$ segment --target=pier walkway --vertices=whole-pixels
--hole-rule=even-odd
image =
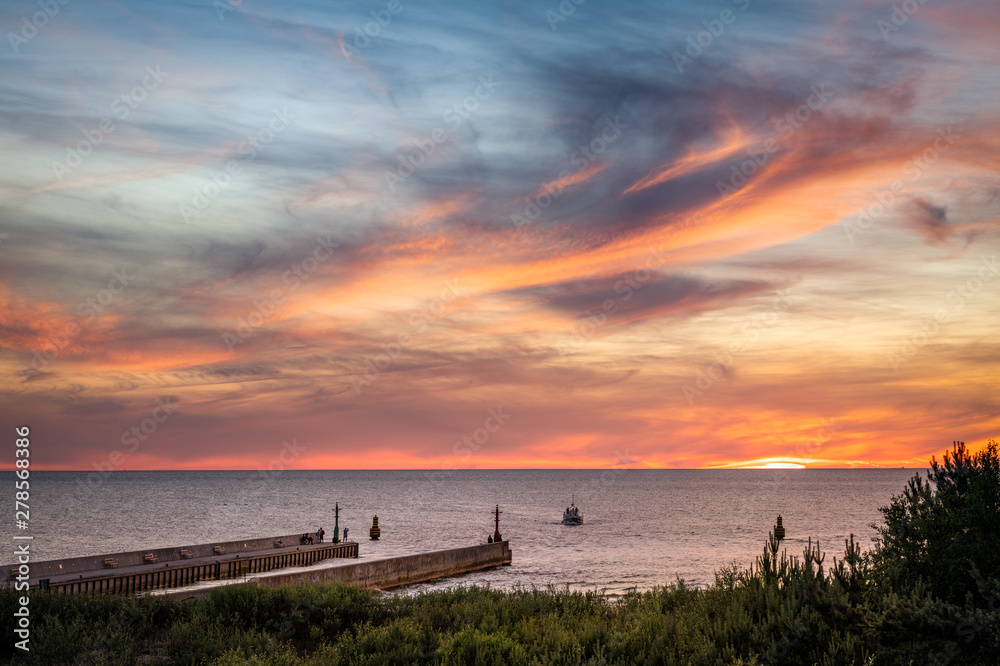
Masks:
[[[230,579],[283,568],[305,566],[330,558],[358,558],[358,543],[352,542],[285,545],[295,536],[253,540],[271,544],[269,549],[232,551],[221,545],[210,544],[180,548],[159,549],[167,552],[165,557],[155,556],[158,551],[146,552],[137,562],[134,552],[89,558],[31,563],[30,586],[58,594],[135,594],[155,589],[176,588],[194,584],[201,581]],[[79,560],[104,563],[104,568],[84,568],[88,562]],[[249,548],[253,544],[240,541],[239,545]],[[13,580],[13,572],[7,583]]]

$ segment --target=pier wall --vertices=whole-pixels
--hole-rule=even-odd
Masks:
[[[45,578],[64,574],[81,573],[149,564],[153,562],[160,564],[188,559],[262,551],[275,548],[274,542],[281,540],[285,546],[298,545],[302,532],[294,535],[280,536],[203,544],[160,548],[47,561],[31,562],[29,566],[31,579]],[[109,566],[105,564],[105,560],[113,560],[113,565]],[[9,564],[6,568],[16,567],[16,564]],[[152,554],[153,560],[145,559]],[[220,548],[221,553],[215,551]]]
[[[271,554],[232,555],[228,557],[202,558],[189,562],[166,564],[162,567],[141,566],[119,573],[109,571],[78,578],[63,577],[49,581],[48,589],[51,593],[64,595],[135,594],[163,588],[180,588],[204,581],[231,579],[288,567],[310,566],[328,558],[357,558],[359,545],[355,542],[343,542],[338,544],[326,543],[316,546],[307,546],[302,550],[280,549]]]
[[[250,577],[247,583],[274,587],[289,585],[342,581],[370,588],[388,588],[510,564],[512,556],[508,541],[363,561],[307,571],[285,571],[270,573],[276,570],[313,565],[330,558],[358,558],[358,542],[327,543],[301,547],[295,546],[273,549],[273,541],[280,537],[237,542],[238,548],[228,549],[221,555],[215,552],[215,544],[205,545],[209,550],[201,557],[165,560],[152,564],[144,559],[121,570],[95,568],[78,575],[64,568],[53,575],[42,573],[42,588],[61,595],[134,594],[165,588],[183,588],[205,581]],[[210,593],[211,588],[166,593],[178,597],[199,596]],[[76,558],[77,561],[103,563],[102,556],[92,558]],[[32,570],[32,587],[39,585],[39,574]],[[115,554],[119,561],[131,561],[124,558],[128,553]],[[265,548],[254,552],[248,550],[251,545]],[[163,549],[169,558],[176,549]],[[134,551],[142,555],[157,551]],[[37,563],[49,566],[53,562]]]
[[[283,585],[342,581],[370,588],[387,588],[455,575],[511,563],[512,556],[508,541],[485,544],[375,560],[365,561],[313,571],[281,573],[257,578],[254,583],[274,588]]]

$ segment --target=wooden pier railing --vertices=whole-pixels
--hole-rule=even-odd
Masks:
[[[251,574],[289,567],[305,566],[330,558],[356,558],[358,554],[358,543],[345,543],[314,546],[299,550],[273,553],[263,552],[188,562],[180,561],[167,563],[163,566],[136,567],[133,571],[109,570],[83,574],[77,579],[40,581],[42,587],[53,593],[65,595],[86,594],[134,594],[154,589],[174,588],[186,586],[202,581],[229,579]]]

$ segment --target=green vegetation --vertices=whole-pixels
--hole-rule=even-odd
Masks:
[[[942,465],[933,459],[928,482],[918,475],[912,478],[902,496],[894,497],[890,505],[882,509],[886,524],[874,526],[880,534],[880,545],[872,557],[880,579],[890,581],[895,589],[911,591],[923,584],[937,597],[953,603],[960,603],[981,593],[984,573],[996,576],[1000,570],[1000,467],[996,443],[991,440],[988,447],[976,455],[970,455],[963,443],[956,443],[951,453],[945,453]]]
[[[528,590],[508,592],[469,588],[402,597],[339,584],[275,589],[230,585],[194,602],[147,598],[31,596],[32,639],[30,655],[14,654],[13,640],[4,641],[0,658],[35,664],[216,664],[222,666],[316,664],[818,664],[996,664],[1000,650],[1000,530],[998,526],[1000,479],[996,443],[974,456],[958,445],[930,472],[930,485],[917,479],[885,509],[876,550],[865,554],[849,539],[843,556],[825,567],[825,556],[811,543],[800,557],[787,557],[772,538],[751,569],[725,568],[707,590],[677,584],[612,600],[600,594]],[[18,594],[6,590],[0,597],[0,613],[11,618]]]

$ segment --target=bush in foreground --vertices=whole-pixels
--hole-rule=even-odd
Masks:
[[[958,441],[939,464],[935,457],[926,482],[918,475],[913,477],[902,495],[894,497],[890,505],[882,509],[885,525],[872,525],[879,532],[879,541],[871,556],[881,583],[904,593],[924,587],[936,597],[952,603],[963,603],[969,596],[982,597],[984,580],[1000,572],[1000,461],[996,444],[992,439],[983,451],[971,456],[963,443]]]

